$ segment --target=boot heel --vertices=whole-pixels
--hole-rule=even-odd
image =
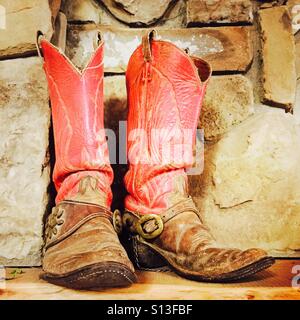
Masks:
[[[141,270],[166,271],[164,270],[168,269],[168,263],[166,262],[164,258],[163,258],[151,248],[139,240],[139,236],[135,236],[131,238],[130,244],[131,254],[133,258],[133,260],[137,268]]]

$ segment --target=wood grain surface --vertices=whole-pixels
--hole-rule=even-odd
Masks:
[[[12,279],[0,284],[0,300],[5,299],[36,299],[40,300],[67,299],[74,299],[78,300],[85,299],[109,299],[114,300],[133,299],[143,299],[147,300],[152,299],[196,300],[209,299],[261,300],[266,299],[283,300],[295,299],[300,300],[300,288],[292,288],[292,279],[296,274],[291,272],[300,264],[300,260],[277,260],[276,264],[270,269],[240,283],[224,284],[213,284],[196,282],[183,279],[171,272],[143,272],[137,271],[139,282],[128,288],[99,290],[91,292],[85,291],[72,290],[56,286],[39,279],[41,272],[41,268],[23,268],[21,274],[21,270],[12,268],[6,269],[6,277]],[[297,271],[300,273],[300,266]]]

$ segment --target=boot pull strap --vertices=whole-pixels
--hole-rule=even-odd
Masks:
[[[99,31],[98,31],[96,36],[94,37],[93,41],[93,45],[94,51],[96,51],[103,41],[103,37],[101,32]]]
[[[148,62],[152,60],[151,42],[155,38],[157,34],[156,30],[152,29],[145,34],[142,39],[142,46],[144,58],[144,60]]]
[[[60,51],[64,53],[66,48],[66,44],[67,40],[66,41],[67,35],[67,19],[65,15],[61,12],[59,12],[55,22],[55,29],[50,42],[58,48],[59,48]]]
[[[43,60],[43,56],[41,47],[40,46],[40,38],[43,37],[44,37],[44,35],[42,31],[38,30],[36,36],[36,44],[37,52],[40,58]]]
[[[173,218],[179,214],[188,211],[194,212],[199,218],[201,222],[202,223],[203,223],[198,210],[195,205],[191,197],[189,196],[186,201],[182,201],[170,208],[166,211],[160,215],[164,223],[165,223]]]
[[[97,43],[98,47],[100,44],[103,40],[103,39],[102,35],[100,31],[98,31],[97,38]]]

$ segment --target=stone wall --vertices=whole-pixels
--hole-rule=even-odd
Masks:
[[[190,191],[213,235],[221,244],[243,248],[257,246],[279,255],[296,255],[300,245],[300,75],[300,37],[294,22],[297,18],[296,5],[300,5],[300,0],[278,1],[222,0],[162,0],[155,2],[147,0],[46,0],[40,1],[26,0],[19,6],[10,1],[0,0],[0,4],[7,9],[7,29],[0,31],[0,73],[0,130],[2,134],[0,142],[0,264],[15,265],[38,265],[40,261],[42,222],[48,202],[47,188],[50,178],[47,157],[49,121],[49,110],[45,79],[34,46],[36,29],[40,29],[50,38],[55,25],[57,34],[63,34],[62,23],[55,23],[55,17],[60,9],[60,17],[66,16],[67,28],[66,53],[78,67],[84,67],[94,50],[98,31],[102,33],[105,43],[105,120],[107,128],[118,131],[118,120],[126,120],[127,106],[124,74],[129,57],[139,43],[146,28],[156,28],[160,38],[173,42],[183,49],[189,48],[191,54],[201,56],[210,62],[214,71],[205,99],[199,123],[205,134],[205,159],[203,175],[190,176]],[[113,207],[121,207],[125,192],[122,181],[127,166],[115,165],[114,198]]]
[[[52,15],[48,0],[34,0],[16,1],[0,0],[0,4],[5,10],[5,14],[0,17],[3,21],[0,31],[0,265],[26,265],[33,266],[41,264],[41,254],[43,226],[43,218],[49,202],[48,189],[50,178],[49,155],[48,150],[49,140],[50,112],[47,85],[40,58],[36,56],[35,42],[36,30],[42,30],[49,39],[53,32],[51,19]]]

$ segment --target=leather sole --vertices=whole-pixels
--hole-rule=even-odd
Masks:
[[[136,275],[126,266],[122,264],[114,262],[106,262],[91,265],[74,271],[67,274],[59,275],[55,275],[47,273],[42,274],[40,277],[44,280],[56,285],[67,287],[67,288],[87,290],[95,290],[100,288],[104,288],[125,287],[129,286],[137,281]]]
[[[237,270],[226,273],[221,274],[217,276],[202,275],[184,268],[171,259],[167,259],[159,252],[154,248],[147,243],[141,242],[136,237],[132,243],[133,247],[135,262],[138,268],[144,270],[149,270],[168,265],[176,273],[185,278],[202,282],[214,282],[221,283],[238,281],[242,279],[247,278],[261,271],[270,267],[275,263],[275,258],[267,256],[260,259],[252,263]],[[157,263],[154,265],[145,263],[148,259],[144,256],[142,260],[138,255],[139,251],[136,246],[141,246],[143,254],[147,253],[151,258],[149,261]],[[140,260],[143,262],[141,266]]]

